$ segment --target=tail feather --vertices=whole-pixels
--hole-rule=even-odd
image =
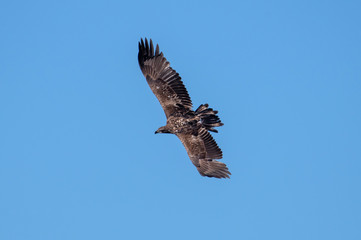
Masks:
[[[230,178],[231,173],[230,172],[227,166],[223,163],[215,160],[207,159],[200,159],[199,162],[199,166],[197,166],[197,169],[202,176],[212,177],[219,178]]]
[[[195,113],[199,116],[204,127],[208,130],[214,132],[219,132],[213,127],[218,127],[224,125],[216,114],[219,112],[211,108],[210,109],[208,104],[202,104],[196,109]]]

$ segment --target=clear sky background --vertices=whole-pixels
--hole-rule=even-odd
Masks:
[[[361,13],[361,1],[263,1],[1,1],[0,9],[0,240],[126,239],[308,239],[361,239]],[[195,106],[205,103],[218,110],[224,124],[214,136],[224,153],[224,160],[232,173],[231,179],[221,180],[201,177],[190,161],[180,141],[173,135],[154,135],[154,131],[166,122],[164,113],[141,73],[137,62],[138,42],[141,37],[152,38],[182,77]]]

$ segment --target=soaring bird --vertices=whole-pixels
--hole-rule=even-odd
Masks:
[[[170,67],[170,64],[160,51],[157,43],[155,51],[151,38],[149,42],[145,37],[145,40],[141,39],[139,46],[138,60],[140,68],[154,94],[159,101],[165,113],[167,120],[166,125],[159,128],[155,133],[168,133],[175,134],[183,144],[191,161],[196,167],[199,173],[203,176],[219,178],[229,178],[231,174],[225,164],[216,160],[222,158],[222,152],[209,132],[218,132],[214,127],[222,126],[223,124],[217,115],[218,111],[213,110],[208,104],[201,104],[194,112],[192,109],[192,102],[188,93],[178,73]]]

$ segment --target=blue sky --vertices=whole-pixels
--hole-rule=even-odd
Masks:
[[[361,123],[361,3],[357,1],[132,1],[1,1],[0,9],[0,240],[96,239],[361,239],[361,225]],[[137,61],[137,44],[141,37],[151,38],[158,44],[171,64],[181,75],[195,106],[205,103],[218,110],[224,124],[214,136],[224,153],[224,160],[233,174],[230,180],[202,178],[191,163],[180,141],[173,135],[154,135],[154,131],[166,121],[163,111],[140,72]]]

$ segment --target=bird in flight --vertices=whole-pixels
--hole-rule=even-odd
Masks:
[[[203,176],[219,178],[229,178],[231,174],[225,164],[216,160],[222,158],[222,152],[209,132],[218,132],[215,128],[223,125],[217,114],[219,112],[209,108],[208,104],[201,104],[194,112],[192,109],[192,102],[188,93],[178,73],[170,67],[170,64],[160,51],[158,43],[155,50],[152,40],[148,41],[145,37],[145,40],[141,39],[139,46],[138,60],[140,68],[154,94],[159,101],[164,111],[167,118],[167,122],[165,126],[160,127],[155,133],[169,133],[174,134],[180,139],[184,146],[192,163],[195,165],[199,173]]]

